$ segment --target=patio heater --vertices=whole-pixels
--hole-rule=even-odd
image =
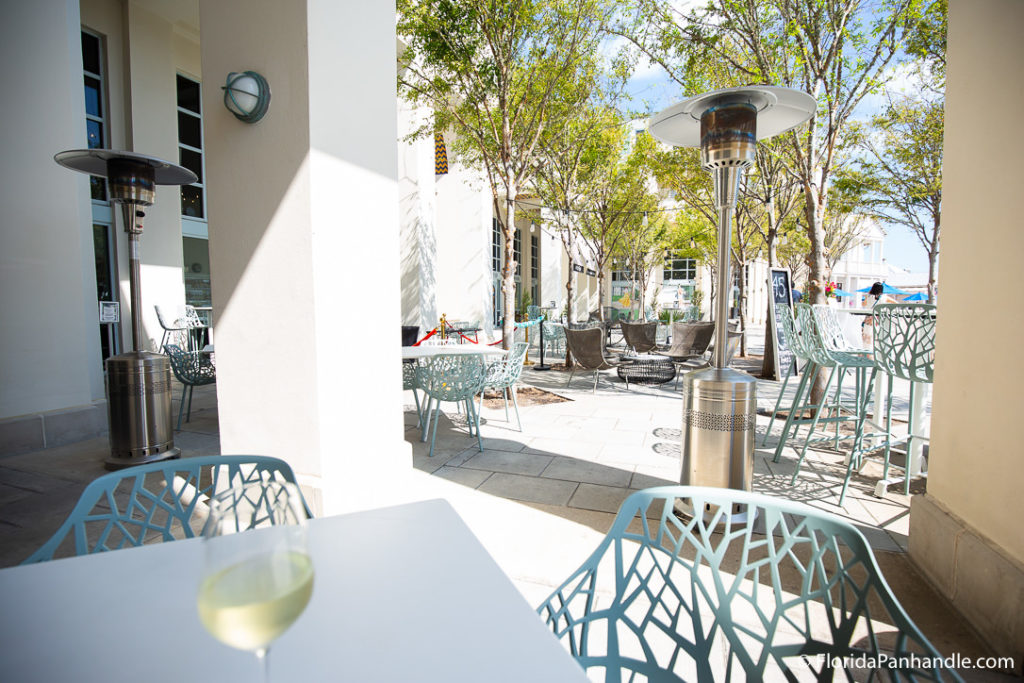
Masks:
[[[139,349],[142,334],[141,315],[140,240],[143,229],[141,207],[152,206],[155,194],[154,185],[181,185],[196,182],[197,176],[189,170],[154,157],[128,152],[103,149],[84,149],[59,152],[54,158],[57,163],[72,170],[107,178],[111,200],[122,207],[122,221],[129,238],[130,285],[132,338],[135,349],[106,359],[106,380],[111,456],[104,462],[109,470],[180,457],[180,449],[174,447],[171,402],[171,374],[167,356]]]
[[[757,139],[766,139],[794,128],[807,120],[817,106],[813,97],[797,90],[770,86],[752,86],[719,90],[693,97],[670,107],[656,115],[649,124],[649,131],[656,138],[673,146],[700,147],[702,168],[713,173],[714,202],[718,213],[718,266],[715,344],[710,367],[687,374],[684,379],[681,484],[751,490],[756,411],[756,380],[751,376],[727,367],[728,337],[727,323],[732,285],[729,252],[732,218],[743,173],[754,163]]]

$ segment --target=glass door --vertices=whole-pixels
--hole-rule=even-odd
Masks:
[[[93,222],[93,236],[97,294],[98,301],[118,301],[112,229],[112,225]],[[103,361],[120,352],[119,323],[99,323],[101,354]],[[97,320],[99,319],[97,306]]]

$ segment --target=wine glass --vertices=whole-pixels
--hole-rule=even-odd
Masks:
[[[268,651],[270,643],[288,629],[304,610],[310,599],[313,586],[313,566],[306,547],[306,515],[302,496],[294,484],[271,480],[241,485],[227,490],[211,498],[209,518],[203,530],[205,563],[203,578],[198,591],[197,603],[200,620],[211,634],[226,645],[239,649],[253,651],[260,662],[264,683],[268,680]]]

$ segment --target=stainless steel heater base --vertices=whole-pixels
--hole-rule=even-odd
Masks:
[[[171,372],[167,357],[146,351],[125,353],[108,359],[106,363],[109,430],[111,457],[104,462],[107,469],[116,469],[180,457],[181,451],[173,445],[172,394]]]
[[[756,380],[747,374],[728,368],[711,367],[687,374],[684,378],[682,426],[682,469],[680,481],[683,485],[723,487],[751,491],[756,412]]]

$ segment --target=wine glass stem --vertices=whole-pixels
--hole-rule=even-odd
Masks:
[[[269,665],[268,656],[269,646],[256,650],[256,657],[259,662],[262,673],[261,678],[262,683],[269,683]]]

